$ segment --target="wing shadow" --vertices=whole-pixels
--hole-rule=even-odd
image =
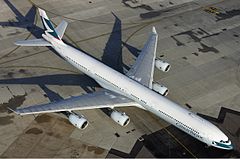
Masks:
[[[62,97],[57,93],[51,90],[45,85],[39,85],[41,88],[45,93],[45,95],[44,96],[49,98],[50,101],[53,102],[65,99]]]
[[[16,84],[35,85],[39,85],[42,89],[42,86],[49,85],[71,86],[79,86],[85,90],[87,92],[92,92],[95,88],[100,86],[91,78],[85,75],[73,74],[56,74],[54,75],[48,75],[33,77],[20,78],[12,79],[4,79],[0,80],[0,84]]]
[[[122,73],[123,72],[122,63],[123,65],[122,58],[122,27],[121,20],[113,13],[112,13],[115,18],[115,20],[112,31],[104,49],[104,52],[102,58],[102,62],[112,68]]]

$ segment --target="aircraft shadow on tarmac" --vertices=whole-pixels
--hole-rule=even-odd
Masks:
[[[35,6],[32,6],[28,12],[24,17],[18,10],[10,1],[6,0],[4,0],[5,2],[14,13],[17,21],[10,21],[10,20],[7,22],[0,22],[0,25],[3,27],[10,27],[23,28],[28,30],[33,35],[37,38],[41,38],[41,34],[43,33],[43,29],[39,27],[34,24],[36,12],[36,10]]]
[[[112,31],[106,44],[102,57],[102,61],[103,63],[120,72],[123,73],[123,66],[128,69],[130,68],[123,64],[122,59],[122,47],[124,46],[128,49],[130,53],[137,57],[140,51],[132,46],[123,42],[122,41],[122,24],[120,19],[113,13],[112,13],[115,18],[115,20]],[[58,74],[56,75],[49,75],[34,77],[14,79],[0,80],[0,84],[27,84],[50,85],[77,85],[81,86],[87,92],[91,91],[86,87],[90,86],[91,87],[98,86],[98,84],[85,75],[65,74]],[[17,21],[0,22],[0,25],[4,27],[14,27],[27,29],[29,32],[37,38],[41,38],[41,34],[45,31],[43,29],[34,24],[35,19],[36,15],[36,7],[33,5],[25,16],[21,14],[19,10],[8,0],[4,0],[5,2],[14,13],[16,16]],[[47,47],[52,51],[58,55],[55,50],[50,47]]]
[[[69,74],[57,74],[53,75],[46,75],[34,77],[18,78],[12,79],[6,79],[0,80],[0,84],[34,84],[39,85],[51,102],[63,99],[59,94],[49,89],[46,85],[61,85],[65,86],[69,85],[74,86],[79,86],[84,89],[88,93],[93,92],[95,87],[100,87],[94,80],[89,77],[85,75]],[[103,51],[102,62],[112,68],[122,73],[123,73],[123,68],[128,71],[129,67],[123,64],[122,57],[122,49],[124,45],[128,49],[130,53],[137,57],[140,51],[134,47],[126,43],[122,42],[122,24],[120,19],[112,12],[112,13],[115,18],[113,28],[105,47]],[[1,27],[11,27],[22,28],[26,29],[36,38],[42,38],[41,36],[44,31],[42,28],[34,24],[36,15],[36,7],[32,6],[26,15],[21,14],[19,10],[8,0],[4,0],[8,6],[14,13],[16,17],[16,21],[9,20],[8,22],[0,22]],[[91,55],[73,45],[66,40],[63,41],[75,48],[84,52],[90,56]],[[57,52],[53,48],[49,47],[48,48],[61,58]],[[108,115],[108,111],[106,108],[101,110]]]

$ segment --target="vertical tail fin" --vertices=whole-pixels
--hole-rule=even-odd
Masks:
[[[56,28],[56,29],[54,28],[45,11],[39,8],[38,7],[39,12],[44,28],[45,32],[46,33],[41,36],[44,38],[28,40],[24,40],[16,41],[15,44],[21,46],[52,46],[51,40],[55,38],[61,41],[62,38],[68,24],[67,22],[63,20]]]
[[[60,40],[61,39],[55,30],[45,11],[39,8],[38,8],[41,19],[44,27],[45,31],[46,32],[53,36],[55,38]]]

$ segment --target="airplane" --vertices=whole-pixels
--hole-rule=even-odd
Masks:
[[[81,51],[66,44],[62,39],[63,36],[68,24],[64,19],[56,28],[54,28],[45,11],[39,8],[38,9],[45,31],[42,35],[42,38],[16,41],[15,44],[21,46],[48,46],[56,50],[61,57],[75,67],[95,80],[102,88],[102,89],[98,91],[53,102],[47,104],[35,105],[16,109],[12,111],[19,115],[60,112],[68,112],[68,120],[76,127],[80,129],[85,129],[88,125],[87,119],[82,115],[73,111],[82,110],[102,108],[106,108],[110,110],[110,118],[121,126],[127,126],[131,120],[126,113],[115,110],[116,107],[123,107],[134,106],[148,111],[171,124],[200,141],[214,147],[227,150],[233,149],[233,145],[229,139],[217,126],[184,108],[166,97],[169,91],[166,87],[154,82],[153,77],[155,67],[164,72],[168,72],[170,69],[170,64],[155,57],[156,56],[158,37],[155,27],[152,28],[152,31],[147,41],[136,60],[134,64],[129,71],[124,74],[117,71]]]

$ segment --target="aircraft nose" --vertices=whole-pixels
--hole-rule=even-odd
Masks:
[[[232,144],[230,145],[226,145],[227,149],[229,150],[233,150],[234,148]]]
[[[229,139],[230,146],[229,144],[229,150],[235,149],[234,148],[232,143]]]
[[[221,142],[213,142],[213,146],[223,149],[228,150],[232,150],[234,147],[230,140],[229,141],[224,143],[220,141]]]
[[[225,143],[225,144],[228,149],[228,150],[232,150],[234,148],[232,143],[229,139],[228,142]]]

